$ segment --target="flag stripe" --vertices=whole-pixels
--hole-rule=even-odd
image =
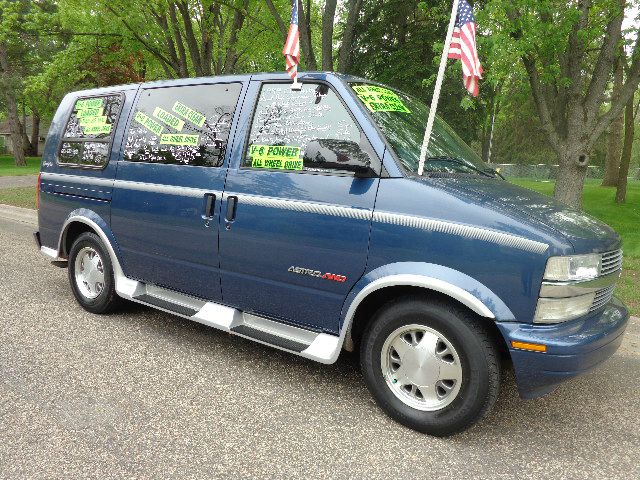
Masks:
[[[282,53],[285,57],[286,70],[292,79],[296,78],[298,74],[298,69],[300,49],[298,19],[298,11],[297,0],[292,0],[292,12],[289,31]]]
[[[466,0],[460,0],[459,2],[454,31],[449,46],[448,58],[459,60],[461,61],[463,76],[463,83],[465,87],[473,96],[477,96],[479,92],[479,81],[482,77],[483,71],[478,55],[476,41],[476,25],[471,6]]]

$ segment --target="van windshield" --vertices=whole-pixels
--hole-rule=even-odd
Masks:
[[[398,91],[376,85],[361,83],[352,83],[351,86],[358,97],[368,109],[404,167],[410,173],[417,173],[422,145],[430,109],[417,99]],[[497,173],[480,159],[476,153],[457,135],[449,125],[440,118],[436,117],[424,169],[425,174],[468,174],[495,177]]]

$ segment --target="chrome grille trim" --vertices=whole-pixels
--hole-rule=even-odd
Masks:
[[[602,258],[601,269],[600,275],[602,276],[610,274],[622,268],[623,258],[623,250],[614,250],[616,251],[607,252],[602,254]]]
[[[599,289],[596,293],[591,307],[589,311],[592,312],[602,307],[608,303],[612,299],[615,288],[615,284],[611,286],[600,290]]]

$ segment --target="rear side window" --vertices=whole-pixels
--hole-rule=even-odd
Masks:
[[[144,90],[131,120],[124,153],[124,161],[210,167],[220,167],[224,162],[233,116],[242,87],[240,83],[205,85],[161,88]]]
[[[66,126],[59,154],[59,163],[64,165],[102,168],[107,164],[111,142],[123,102],[122,94],[79,98],[75,103],[72,113]]]
[[[305,83],[300,91],[295,91],[290,88],[290,84],[263,84],[254,115],[247,148],[243,162],[243,168],[306,172],[331,173],[365,172],[370,168],[373,156],[370,145],[336,93],[324,84]]]

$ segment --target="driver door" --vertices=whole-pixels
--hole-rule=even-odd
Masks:
[[[379,179],[380,163],[364,135],[336,92],[323,83],[305,83],[300,91],[292,91],[289,83],[254,82],[250,85],[245,105],[254,110],[248,134],[234,151],[234,159],[228,172],[222,206],[220,244],[223,301],[245,311],[337,334],[342,305],[350,289],[365,271],[371,221]]]

